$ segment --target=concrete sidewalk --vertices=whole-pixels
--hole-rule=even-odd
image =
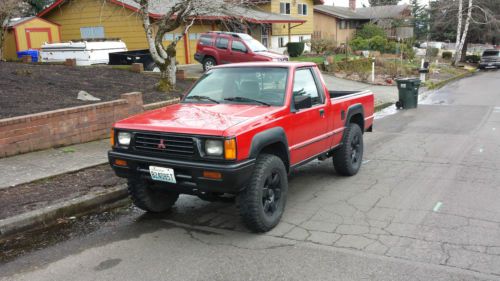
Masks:
[[[75,171],[107,162],[107,152],[111,146],[108,139],[81,144],[55,149],[51,149],[23,154],[0,159],[0,189],[49,177],[69,172]]]

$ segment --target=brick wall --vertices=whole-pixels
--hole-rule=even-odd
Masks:
[[[4,119],[0,119],[0,158],[38,150],[92,141],[109,137],[109,131],[112,124],[116,121],[143,111],[143,102],[141,93],[135,92],[121,95],[121,99],[112,101],[45,112]]]

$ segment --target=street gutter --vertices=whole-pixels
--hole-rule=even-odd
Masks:
[[[72,200],[51,205],[41,209],[28,212],[4,219],[0,221],[0,239],[25,231],[40,228],[48,227],[56,223],[58,219],[62,218],[82,215],[91,212],[95,212],[95,209],[103,210],[109,208],[110,205],[122,199],[126,199],[128,195],[126,185],[124,184],[103,191],[86,195]],[[123,205],[128,204],[129,200],[124,200]]]

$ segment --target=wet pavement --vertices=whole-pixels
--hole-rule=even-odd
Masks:
[[[288,203],[282,222],[271,232],[259,235],[249,233],[240,222],[236,208],[231,203],[209,203],[193,197],[182,196],[172,213],[159,216],[147,215],[133,208],[120,209],[105,219],[76,220],[69,232],[55,229],[45,235],[62,238],[48,245],[34,245],[35,250],[13,259],[14,254],[0,266],[0,280],[318,280],[500,280],[500,166],[500,71],[481,73],[455,82],[430,95],[416,110],[399,111],[376,120],[374,132],[365,135],[365,162],[359,174],[349,178],[336,175],[330,160],[313,162],[296,170],[291,176]],[[86,228],[94,223],[96,228]]]

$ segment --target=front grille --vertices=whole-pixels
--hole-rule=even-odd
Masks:
[[[195,143],[192,137],[183,136],[175,135],[168,135],[149,133],[136,133],[134,137],[134,148],[138,151],[153,152],[158,153],[162,153],[170,155],[185,156],[190,156],[194,155],[195,151]]]

